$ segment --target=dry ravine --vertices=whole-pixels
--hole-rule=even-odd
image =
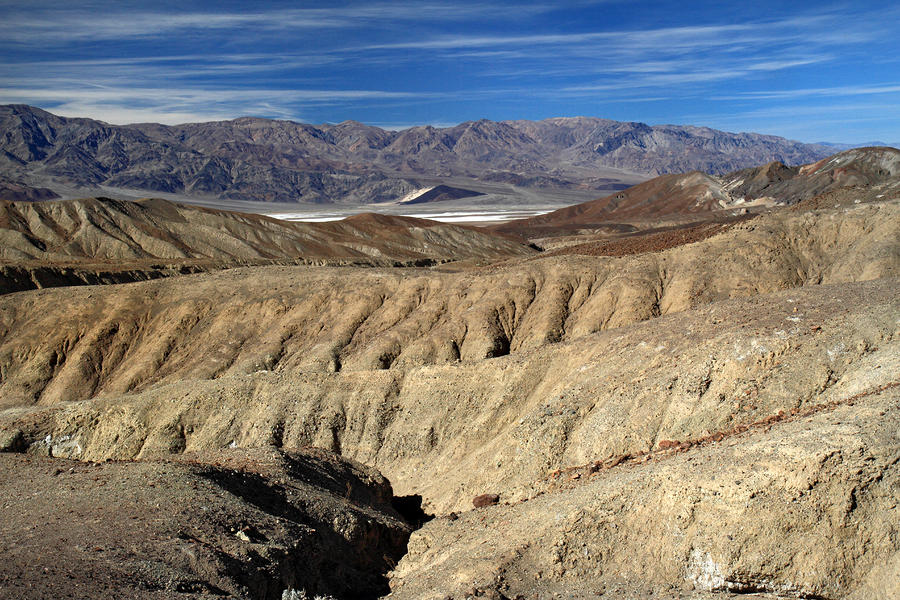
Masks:
[[[0,296],[0,438],[3,502],[0,598],[120,596],[147,598],[507,598],[726,598],[734,596],[889,600],[900,595],[900,206],[890,200],[823,208],[774,211],[668,249],[614,257],[571,254],[543,257],[485,233],[479,261],[427,268],[248,266],[132,283],[29,290]]]

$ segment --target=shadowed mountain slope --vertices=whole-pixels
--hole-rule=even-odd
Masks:
[[[0,201],[24,201],[29,202],[50,200],[60,197],[51,190],[46,188],[35,188],[19,182],[10,181],[0,178]]]
[[[417,204],[447,201],[478,196],[482,195],[480,192],[443,185],[438,185],[412,192],[398,201],[401,204]]]

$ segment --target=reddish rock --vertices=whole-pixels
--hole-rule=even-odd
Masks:
[[[499,503],[500,496],[496,494],[483,494],[473,498],[473,504],[475,508],[479,508],[487,506],[494,505]]]

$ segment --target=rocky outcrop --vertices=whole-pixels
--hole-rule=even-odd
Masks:
[[[392,598],[498,598],[570,596],[610,599],[626,597],[723,598],[746,594],[767,598],[834,598],[887,600],[900,594],[900,547],[896,500],[900,485],[899,452],[900,393],[894,388],[857,398],[853,404],[734,436],[695,450],[669,455],[658,455],[639,464],[624,465],[577,479],[566,477],[535,499],[433,520],[412,536],[407,554],[392,574]]]
[[[55,287],[64,287],[86,285],[102,285],[128,283],[178,275],[207,271],[210,267],[199,265],[156,265],[145,268],[121,269],[98,266],[85,268],[68,266],[44,266],[0,265],[0,295],[28,290]]]
[[[871,147],[851,149],[814,163],[792,168],[779,163],[772,163],[764,166],[737,172],[722,178],[722,185],[732,198],[732,202],[750,202],[763,198],[770,198],[783,204],[794,204],[842,189],[853,189],[859,199],[900,194],[900,150],[887,147]]]

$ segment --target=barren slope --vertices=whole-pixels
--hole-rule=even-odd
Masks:
[[[81,399],[102,393],[123,393],[163,381],[212,378],[260,370],[324,372],[395,368],[478,360],[571,339],[723,299],[749,296],[810,284],[868,280],[900,274],[900,203],[889,203],[813,213],[772,215],[735,226],[718,236],[660,253],[615,258],[553,257],[460,273],[366,269],[279,267],[243,269],[101,289],[97,288],[68,289],[0,298],[0,369],[0,406]]]
[[[539,481],[558,468],[652,450],[664,440],[694,440],[784,412],[842,399],[900,380],[897,280],[884,279],[864,284],[810,287],[746,300],[723,303],[494,360],[429,367],[329,374],[297,371],[262,371],[210,380],[182,380],[134,394],[29,408],[10,408],[2,413],[0,448],[25,448],[85,459],[149,457],[200,449],[273,444],[290,448],[313,444],[377,467],[388,476],[399,494],[422,494],[430,508],[442,512],[467,508],[474,494],[499,492],[504,500],[526,499],[546,489]]]
[[[335,258],[401,260],[423,259],[448,260],[467,258],[496,258],[528,254],[532,251],[511,240],[472,228],[444,224],[428,220],[363,214],[334,223],[302,223],[282,221],[262,216],[192,207],[155,199],[133,202],[96,198],[79,200],[36,203],[0,203],[0,259],[18,262],[31,261],[71,263],[80,261],[111,262],[121,265],[136,261],[172,261],[203,260],[221,262]]]
[[[539,216],[508,222],[492,227],[493,230],[525,235],[532,237],[560,230],[598,227],[606,222],[613,221],[627,222],[635,219],[672,217],[694,213],[708,213],[722,208],[727,197],[722,191],[718,182],[708,175],[698,172],[685,174],[664,175],[600,199],[564,208]]]
[[[320,372],[398,368],[483,359],[570,339],[727,298],[743,297],[810,284],[868,280],[900,274],[899,203],[889,203],[815,213],[772,215],[739,225],[713,238],[660,253],[617,258],[557,257],[460,273],[284,267],[245,269],[101,289],[60,290],[0,298],[0,365],[2,406],[80,399],[103,393],[123,393],[162,381],[218,377],[261,370]]]
[[[393,573],[391,598],[409,599],[552,597],[615,599],[623,598],[700,599],[739,597],[887,600],[900,596],[900,471],[897,464],[900,447],[900,393],[895,388],[856,399],[854,404],[736,435],[704,447],[672,455],[662,453],[645,462],[620,466],[575,480],[564,477],[555,490],[525,503],[491,507],[460,515],[458,519],[437,518],[412,535],[410,550]]]
[[[786,410],[841,398],[897,379],[897,322],[898,206],[891,203],[840,210],[770,215],[698,243],[660,253],[615,259],[553,258],[459,274],[341,269],[271,268],[225,272],[123,286],[30,292],[0,298],[0,389],[5,447],[43,443],[56,455],[90,458],[148,456],[193,449],[273,443],[290,447],[321,445],[382,469],[402,493],[422,493],[432,506],[442,511],[465,506],[473,494],[489,490],[520,499],[535,493],[534,482],[555,468],[650,449],[660,441],[693,439]]]
[[[282,600],[284,593],[373,598],[388,591],[384,574],[404,552],[411,527],[393,510],[390,484],[376,471],[317,450],[282,452],[272,449],[197,454],[164,461],[90,463],[0,454],[0,488],[3,498],[0,531],[4,543],[0,551],[0,599],[41,600],[48,598],[173,598],[196,599],[218,597]]]
[[[496,231],[519,234],[531,238],[587,229],[596,229],[612,223],[629,223],[664,219],[713,218],[724,210],[752,206],[791,205],[841,191],[850,191],[856,203],[900,197],[900,149],[880,147],[848,150],[818,162],[800,167],[787,167],[780,163],[772,163],[717,177],[698,172],[661,176],[599,199],[564,208],[539,216],[506,222],[490,228]]]
[[[87,576],[101,593],[158,597],[223,595],[277,598],[287,588],[354,598],[340,582],[359,581],[371,594],[387,591],[381,578],[408,530],[387,505],[387,485],[376,472],[319,454],[246,454],[246,448],[324,448],[381,470],[400,495],[422,494],[426,510],[442,515],[413,536],[409,553],[392,573],[394,598],[509,598],[559,594],[588,598],[652,597],[709,600],[735,594],[857,600],[891,600],[898,594],[900,425],[900,201],[853,204],[841,208],[775,211],[688,245],[621,257],[556,256],[472,269],[244,268],[124,285],[29,291],[0,297],[0,451],[28,453],[0,461],[6,498],[0,526],[12,552],[0,572],[0,597],[11,588],[14,597],[60,595]],[[351,228],[358,239],[403,236],[417,224],[366,215],[322,228],[330,236]],[[142,458],[137,464],[44,462],[31,454],[87,460]],[[501,505],[470,512],[474,495],[499,494]]]

